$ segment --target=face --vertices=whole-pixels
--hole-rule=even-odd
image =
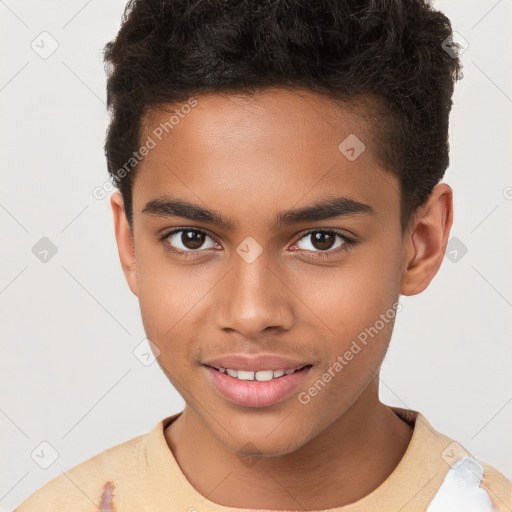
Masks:
[[[314,93],[273,90],[253,97],[210,95],[198,96],[194,107],[155,111],[145,119],[143,143],[151,137],[155,143],[139,165],[133,188],[134,246],[128,247],[128,226],[119,213],[116,230],[123,266],[130,288],[138,296],[145,332],[159,352],[158,363],[188,405],[222,444],[236,451],[252,445],[260,453],[277,455],[294,451],[335,423],[365,390],[378,372],[391,336],[404,269],[404,242],[400,228],[400,187],[397,177],[379,167],[365,120]],[[181,112],[170,129],[161,130],[176,109]],[[223,368],[241,371],[238,378],[223,372]],[[280,376],[281,370],[304,367],[298,371]]]

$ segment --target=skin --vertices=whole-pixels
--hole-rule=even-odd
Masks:
[[[392,320],[306,405],[297,400],[298,393],[311,387],[363,331],[374,324],[403,295],[416,295],[426,288],[441,265],[452,222],[452,189],[443,182],[435,187],[427,203],[418,210],[403,234],[400,228],[400,186],[397,178],[379,165],[370,132],[364,119],[315,93],[274,89],[250,98],[234,95],[200,95],[197,106],[142,160],[133,187],[134,223],[132,237],[119,192],[112,193],[111,200],[120,259],[130,290],[138,297],[146,335],[161,350],[157,362],[187,403],[182,415],[164,431],[166,440],[185,476],[199,493],[216,503],[230,507],[291,510],[335,508],[354,502],[377,488],[397,466],[411,439],[412,429],[379,400],[379,370],[391,338]],[[255,409],[231,404],[210,385],[202,362],[207,358],[240,352],[277,354],[311,362],[313,366],[300,389],[284,402]],[[271,228],[278,211],[296,209],[336,196],[346,196],[372,206],[375,215],[361,214]],[[146,203],[165,193],[219,212],[234,225],[233,232],[209,222],[141,214]],[[198,250],[179,244],[182,232],[171,241],[177,249],[201,252],[198,258],[187,258],[166,251],[159,237],[178,227],[201,228],[209,233]],[[314,229],[335,229],[359,241],[345,251],[333,252],[344,240],[334,237],[332,247],[313,244]],[[337,147],[349,134],[356,134],[367,148],[355,161],[349,161]],[[256,240],[264,252],[250,265],[235,250],[249,236]],[[144,120],[145,136],[171,115],[156,109]],[[314,256],[331,251],[325,260]]]

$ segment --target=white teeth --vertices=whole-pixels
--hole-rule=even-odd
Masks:
[[[226,373],[230,376],[236,378],[240,380],[246,380],[251,381],[255,380],[260,381],[269,381],[283,376],[284,375],[289,375],[304,367],[293,369],[281,370],[266,370],[256,371],[236,370],[227,368],[227,369],[221,367],[217,370],[222,373]]]
[[[255,376],[256,380],[261,381],[268,381],[273,379],[274,377],[274,373],[271,369],[266,371],[259,371],[255,372]],[[280,375],[276,375],[277,378]]]

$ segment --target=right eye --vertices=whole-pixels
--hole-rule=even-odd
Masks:
[[[165,234],[160,238],[166,250],[179,254],[185,254],[185,256],[189,253],[198,252],[201,248],[205,250],[209,249],[216,248],[217,244],[205,231],[195,228],[179,228]],[[209,247],[202,247],[207,239],[212,240],[213,244]]]

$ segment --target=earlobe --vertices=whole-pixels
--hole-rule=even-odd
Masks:
[[[411,226],[406,233],[404,243],[402,274],[399,292],[403,295],[416,295],[426,289],[438,271],[442,263],[453,219],[453,191],[447,183],[439,183],[433,190],[426,204],[420,208],[415,216]]]
[[[115,233],[121,265],[126,279],[132,293],[137,296],[138,292],[137,282],[136,265],[135,250],[133,238],[125,212],[123,199],[120,192],[115,191],[110,198],[113,215]]]

